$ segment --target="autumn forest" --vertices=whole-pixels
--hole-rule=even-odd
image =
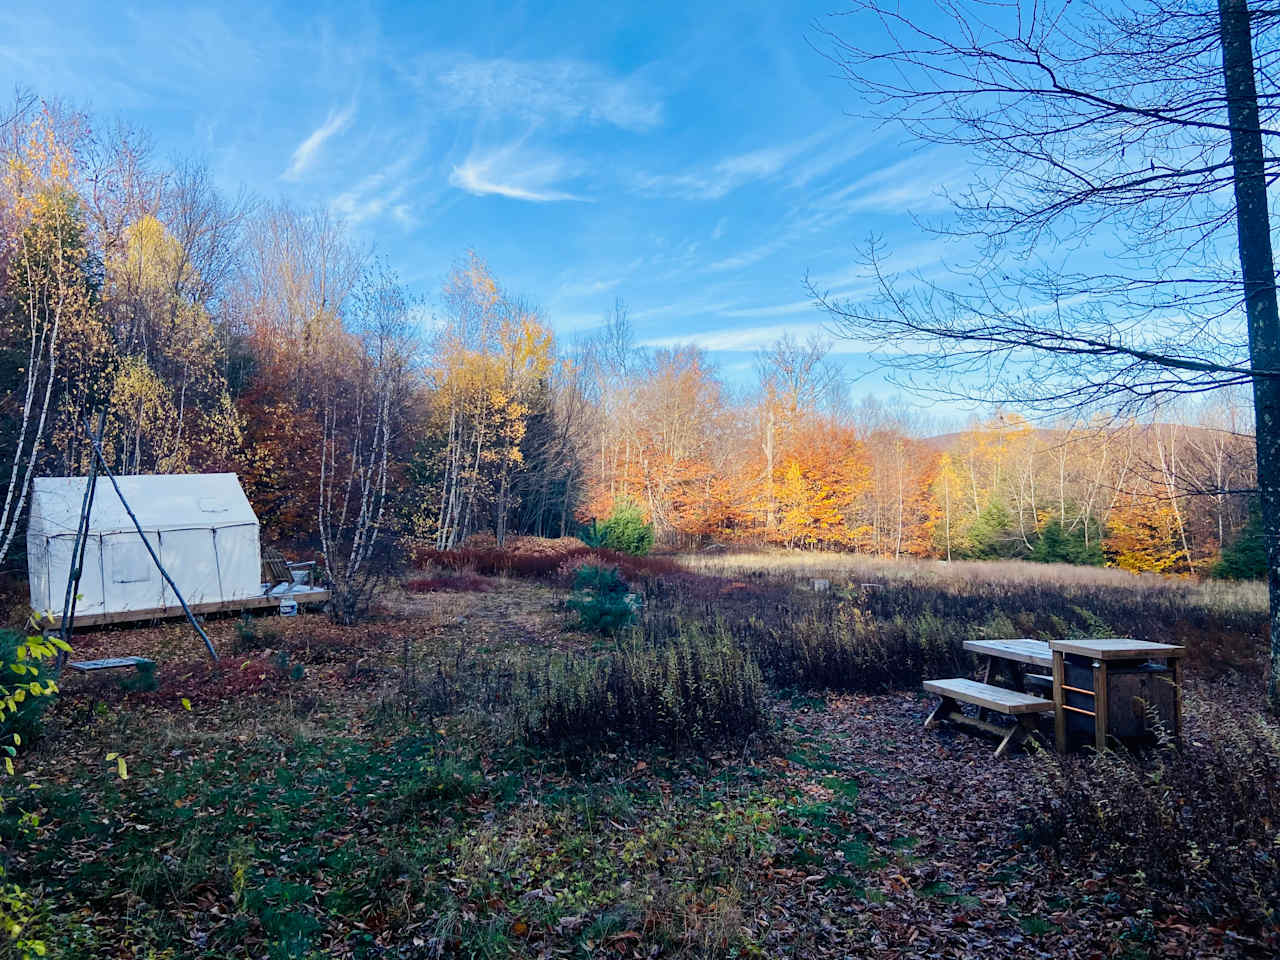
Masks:
[[[1280,957],[1280,317],[1273,246],[1280,108],[1276,2],[925,2],[597,4],[129,3],[0,7],[0,71],[16,88],[0,105],[0,960],[435,960],[439,958],[1117,958]]]
[[[1095,416],[1085,422],[1031,422],[1010,410],[973,418],[968,430],[941,432],[891,398],[854,398],[828,341],[787,335],[757,354],[749,382],[730,381],[694,346],[652,349],[638,345],[622,298],[609,305],[596,332],[559,338],[532,299],[506,288],[477,251],[463,251],[431,297],[417,298],[330,213],[221,193],[198,164],[163,165],[150,153],[145,133],[107,124],[58,104],[20,95],[4,112],[0,227],[4,232],[4,438],[10,459],[2,547],[9,554],[23,515],[24,475],[72,475],[87,469],[89,420],[105,406],[104,447],[119,473],[234,471],[241,476],[269,541],[329,551],[367,525],[381,543],[448,549],[475,533],[565,536],[622,504],[639,505],[667,547],[733,543],[842,550],[883,557],[1027,558],[1176,573],[1210,572],[1225,548],[1252,535],[1248,491],[1255,482],[1248,412],[1229,396],[1132,421]]]

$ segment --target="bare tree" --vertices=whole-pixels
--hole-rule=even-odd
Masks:
[[[880,293],[872,303],[840,302],[814,290],[846,335],[911,348],[883,359],[909,371],[948,374],[949,389],[972,396],[1003,396],[1048,408],[1131,405],[1240,384],[1254,389],[1259,491],[1270,562],[1272,707],[1280,711],[1280,330],[1268,218],[1267,185],[1277,166],[1265,148],[1280,135],[1275,5],[1234,0],[1211,3],[1156,0],[1120,5],[1025,2],[938,2],[935,17],[877,0],[854,0],[853,13],[868,20],[851,31],[824,31],[832,59],[880,117],[900,122],[919,141],[965,151],[976,162],[972,185],[952,198],[958,217],[944,229],[977,241],[978,261],[952,284],[906,283],[881,269],[882,251],[872,243],[867,256]],[[879,47],[845,37],[884,38]]]

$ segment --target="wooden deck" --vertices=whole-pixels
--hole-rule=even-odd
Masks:
[[[321,589],[310,589],[306,591],[275,596],[263,595],[237,600],[190,604],[192,614],[229,613],[278,607],[282,600],[291,599],[301,607],[322,604],[330,599],[330,591]],[[176,605],[140,610],[92,614],[77,614],[72,625],[78,627],[181,618],[185,615],[181,606]]]

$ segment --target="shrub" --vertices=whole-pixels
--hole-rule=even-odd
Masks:
[[[510,576],[570,580],[573,570],[583,563],[598,563],[616,566],[627,577],[680,573],[682,569],[677,562],[667,557],[640,556],[608,549],[589,547],[576,538],[540,541],[534,537],[510,538],[507,548],[465,546],[445,551],[415,549],[415,562],[423,566],[433,566],[460,574],[495,576]]]
[[[650,742],[676,748],[748,736],[767,727],[764,685],[758,665],[727,638],[690,634],[663,643],[629,642],[614,652],[598,658],[559,658],[549,661],[541,671],[528,673],[521,680],[514,714],[518,735],[528,743],[568,746]]]
[[[22,631],[0,628],[0,699],[0,744],[12,744],[15,736],[25,742],[38,734],[40,717],[51,702],[51,694],[56,692],[51,669],[46,663],[57,654],[53,650],[43,657],[32,650],[33,640],[43,647],[39,636],[29,637]],[[32,685],[36,685],[44,692],[36,693]]]
[[[638,598],[630,592],[627,584],[615,567],[587,564],[577,568],[574,574],[572,595],[565,605],[579,614],[581,628],[607,635],[613,634],[633,623],[639,607]]]
[[[1088,761],[1045,759],[1041,774],[1059,797],[1046,820],[1043,810],[1027,826],[1029,834],[1051,842],[1066,868],[1086,876],[1104,865],[1114,877],[1126,879],[1143,902],[1164,902],[1173,913],[1172,899],[1204,921],[1236,920],[1255,935],[1270,936],[1272,945],[1280,947],[1280,846],[1276,845],[1280,811],[1280,732],[1258,713],[1240,720],[1224,708],[1209,708],[1205,733],[1180,749],[1166,739],[1150,758],[1107,752]]]
[[[273,629],[264,625],[247,610],[236,623],[234,649],[236,653],[245,653],[274,648],[279,645],[280,639],[279,633]]]
[[[645,518],[640,506],[631,500],[620,500],[615,505],[609,517],[601,524],[594,522],[583,538],[592,547],[639,556],[647,554],[652,548],[654,541],[654,528]]]
[[[490,582],[475,574],[461,573],[454,573],[414,579],[405,582],[403,586],[406,591],[414,593],[443,592],[488,592],[493,588]]]
[[[157,689],[158,683],[155,673],[155,663],[151,661],[144,661],[136,666],[134,670],[130,671],[118,681],[121,688],[130,692],[150,692]]]
[[[1007,508],[999,502],[993,502],[986,506],[979,515],[971,521],[953,552],[959,557],[970,559],[996,559],[1019,555],[1023,550],[1020,539],[1011,533],[1012,517]]]

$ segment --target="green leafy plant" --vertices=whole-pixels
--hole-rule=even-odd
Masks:
[[[14,774],[13,760],[25,739],[30,739],[38,729],[38,719],[58,689],[55,681],[49,676],[49,662],[56,659],[59,651],[70,652],[69,646],[59,637],[38,635],[39,622],[33,618],[28,634],[11,631],[0,632],[0,745],[4,752],[4,769],[9,776]],[[31,894],[20,886],[7,880],[4,870],[0,867],[0,933],[11,952],[23,960],[46,956],[48,951],[45,942],[30,935],[30,928],[38,913]],[[0,795],[0,808],[7,806],[5,798]]]
[[[50,675],[50,665],[60,650],[69,651],[69,647],[56,635],[46,638],[32,631],[29,635],[16,630],[1,630],[0,635],[0,738],[8,755],[6,762],[8,772],[12,774],[12,758],[23,741],[31,739],[38,731],[40,717],[57,691],[57,685]]]
[[[151,661],[144,661],[137,665],[132,674],[121,679],[120,684],[125,690],[140,692],[150,692],[156,690],[158,685],[155,673],[155,663]]]
[[[39,914],[30,893],[18,885],[7,881],[5,871],[0,867],[0,937],[0,947],[6,943],[13,955],[24,960],[49,955],[45,941],[30,937],[29,931]]]
[[[1102,549],[1102,532],[1096,523],[1081,524],[1069,529],[1063,526],[1058,518],[1048,520],[1039,530],[1037,538],[1032,546],[1029,559],[1036,562],[1051,563],[1066,563],[1083,565],[1102,566],[1106,559]]]
[[[577,612],[583,629],[607,635],[616,633],[634,622],[639,608],[639,602],[615,567],[584,565],[575,570],[571,597],[567,602],[568,608]]]

